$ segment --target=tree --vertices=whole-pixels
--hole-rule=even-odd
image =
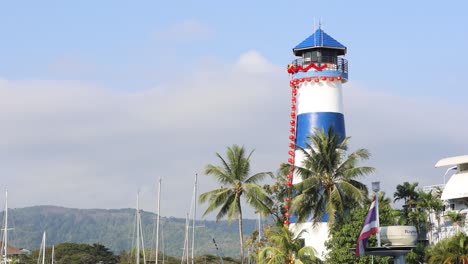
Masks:
[[[421,190],[417,194],[418,199],[416,200],[414,208],[408,213],[408,218],[407,223],[414,225],[418,228],[418,232],[426,231],[432,236],[433,231],[435,223],[431,221],[435,217],[438,223],[438,228],[440,228],[440,215],[443,209],[443,203],[442,201],[436,192],[431,191],[427,193]],[[434,241],[433,237],[431,237],[430,241]]]
[[[427,260],[429,264],[447,263],[462,264],[468,264],[468,239],[467,235],[463,233],[460,233],[450,238],[445,239],[434,245],[430,247],[427,253]]]
[[[448,211],[447,210],[446,215],[456,228],[456,232],[458,233],[460,232],[459,227],[460,229],[460,226],[464,225],[466,217],[466,215],[455,211]]]
[[[293,232],[290,231],[287,226],[275,226],[274,229],[270,230],[268,236],[268,246],[262,249],[258,254],[258,264],[291,264],[298,260],[303,263],[321,263],[321,261],[315,256],[316,252],[314,248],[307,246],[302,247],[302,242],[299,238],[301,234],[294,236]]]
[[[355,179],[372,172],[374,168],[365,166],[361,167],[357,167],[357,161],[368,159],[370,155],[368,151],[364,149],[359,149],[347,156],[345,152],[349,137],[341,141],[339,136],[330,128],[326,133],[322,130],[317,131],[309,137],[310,144],[306,144],[306,148],[301,150],[304,156],[302,166],[296,166],[295,169],[302,178],[302,182],[298,183],[294,187],[296,194],[291,201],[291,212],[298,214],[298,221],[302,222],[311,215],[314,223],[319,222],[325,214],[328,214],[328,222],[333,223],[336,217],[344,212],[347,204],[353,205],[359,204],[365,199],[367,192],[367,187]]]
[[[272,202],[270,209],[270,216],[274,222],[268,225],[265,230],[271,230],[274,226],[278,228],[284,226],[285,213],[287,212],[284,201],[288,194],[288,187],[284,184],[287,180],[286,174],[288,174],[289,170],[289,165],[285,164],[281,164],[279,169],[276,174],[275,181],[272,185],[268,184],[263,185],[263,189],[268,196]],[[265,231],[263,236],[261,237],[259,231],[254,231],[251,235],[246,241],[246,245],[249,249],[250,254],[248,259],[256,260],[261,249],[265,247],[269,239],[267,235],[272,233]]]
[[[370,198],[365,200],[364,206],[357,206],[346,215],[330,226],[329,239],[325,244],[326,247],[329,251],[326,259],[327,263],[355,264],[356,263],[371,263],[371,256],[361,256],[357,259],[354,251],[349,249],[356,247],[356,242],[360,232],[371,202]],[[390,199],[386,197],[384,192],[379,192],[379,200],[380,224],[383,226],[388,225],[392,225],[394,220],[393,209],[390,203]],[[374,263],[388,263],[388,257],[374,257]],[[368,247],[377,245],[375,236],[372,236],[368,241]]]
[[[115,264],[119,263],[119,258],[112,253],[109,249],[104,246],[100,244],[92,244],[94,245],[71,243],[62,243],[55,246],[55,263],[60,264],[94,264],[98,263],[107,264]],[[22,263],[32,264],[37,262],[37,259],[39,254],[39,250],[32,251],[31,257],[26,260],[22,261]],[[51,256],[52,247],[46,247],[46,256]]]
[[[218,153],[215,155],[222,161],[220,166],[208,164],[205,169],[206,174],[212,176],[221,184],[220,188],[206,192],[200,195],[199,199],[201,203],[209,202],[209,205],[204,214],[205,215],[219,208],[216,218],[217,221],[226,216],[230,222],[237,217],[239,226],[240,250],[241,261],[243,261],[244,255],[242,221],[241,197],[245,197],[245,201],[258,212],[265,215],[270,213],[271,201],[262,188],[257,184],[268,176],[273,177],[272,172],[261,172],[250,176],[250,158],[253,152],[252,150],[247,156],[244,148],[236,145],[227,148],[226,157],[225,159]]]
[[[441,226],[440,222],[441,218],[441,215],[444,210],[444,205],[441,199],[442,189],[441,191],[440,187],[437,187],[435,192],[434,193],[430,192],[433,194],[433,199],[431,203],[431,210],[434,214],[437,221],[437,233],[439,237],[440,235],[440,230]],[[437,238],[440,239],[440,238],[441,237]]]
[[[403,200],[404,201],[402,213],[403,218],[401,219],[407,219],[408,215],[412,208],[416,207],[416,202],[418,198],[418,193],[416,189],[419,183],[415,182],[410,184],[409,182],[404,182],[401,186],[401,184],[397,185],[396,190],[394,194],[394,202],[401,200]]]
[[[289,172],[289,168],[287,164],[282,164],[276,175],[274,184],[271,185],[267,184],[263,185],[263,188],[270,199],[273,202],[270,209],[270,213],[276,226],[283,226],[284,224],[285,215],[284,215],[287,211],[284,206],[284,201],[288,194],[288,187],[284,184],[287,180],[286,174]]]

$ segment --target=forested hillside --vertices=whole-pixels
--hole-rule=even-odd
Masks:
[[[13,228],[9,233],[9,242],[19,248],[35,249],[39,248],[43,232],[46,231],[47,237],[47,245],[59,244],[64,242],[85,243],[101,243],[116,253],[132,248],[132,241],[134,241],[135,209],[114,209],[110,210],[100,209],[74,209],[52,206],[36,206],[24,208],[9,209],[9,227]],[[196,240],[195,255],[208,254],[216,255],[218,253],[226,256],[238,256],[239,248],[237,221],[230,224],[226,221],[196,221]],[[185,220],[171,217],[161,217],[160,234],[160,250],[171,256],[182,256],[185,235]],[[155,248],[155,213],[142,212],[142,225],[144,229],[145,248]],[[248,237],[256,227],[256,220],[244,220],[244,234]],[[214,237],[219,249],[217,253],[213,242]],[[3,220],[3,211],[0,215]]]

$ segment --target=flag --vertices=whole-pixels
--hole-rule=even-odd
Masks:
[[[369,209],[362,228],[358,238],[355,253],[356,256],[364,255],[365,250],[368,238],[373,234],[374,234],[378,233],[379,223],[378,225],[377,212],[376,199],[377,195],[375,195],[373,199]]]

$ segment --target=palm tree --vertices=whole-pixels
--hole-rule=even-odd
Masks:
[[[468,264],[468,239],[467,235],[463,233],[459,233],[453,237],[443,240],[433,246],[431,246],[427,252],[427,260],[429,264],[440,264],[438,263],[447,264],[451,263],[460,264]]]
[[[441,238],[441,225],[440,221],[441,219],[441,215],[444,210],[444,205],[441,199],[442,190],[440,187],[436,187],[434,192],[429,192],[432,194],[433,198],[430,204],[431,210],[434,214],[435,218],[437,222],[437,230],[438,238],[436,239],[440,240]]]
[[[269,242],[270,246],[262,249],[258,254],[258,264],[291,264],[296,262],[309,263],[321,263],[320,259],[316,258],[316,253],[315,249],[309,246],[302,246],[302,241],[298,238],[301,236],[302,232],[296,236],[289,230],[287,226],[276,226],[269,234]]]
[[[273,218],[275,225],[280,226],[284,225],[285,214],[287,211],[285,207],[284,201],[287,196],[288,198],[288,187],[284,184],[287,180],[287,176],[286,176],[289,172],[289,165],[281,164],[279,169],[276,174],[274,183],[270,185],[268,184],[263,185],[263,189],[273,202],[273,206],[269,209],[271,210],[269,217]]]
[[[239,225],[240,249],[240,253],[241,261],[243,261],[244,255],[243,241],[242,218],[241,197],[245,197],[245,201],[258,212],[265,215],[270,213],[270,209],[271,201],[262,188],[258,183],[268,176],[273,177],[272,172],[263,172],[250,175],[250,158],[253,152],[252,150],[246,157],[246,152],[243,146],[234,145],[231,147],[227,147],[226,158],[224,158],[218,153],[216,153],[222,164],[218,166],[209,164],[205,168],[205,174],[212,176],[221,184],[221,188],[206,192],[200,195],[199,199],[201,203],[209,202],[208,207],[204,213],[204,216],[209,213],[219,208],[216,218],[217,221],[226,216],[230,222],[237,217]]]
[[[427,235],[428,232],[432,237],[432,230],[434,226],[432,222],[433,205],[437,199],[435,198],[431,191],[427,193],[422,190],[418,191],[418,199],[415,203],[415,208],[408,214],[410,219],[410,223],[415,225],[418,230],[418,234],[424,233]],[[425,230],[425,233],[420,231]],[[431,236],[431,242],[433,240]]]
[[[447,210],[446,215],[456,228],[456,231],[457,235],[460,231],[459,229],[462,225],[464,226],[466,215],[455,211],[448,211]]]
[[[326,213],[328,216],[328,221],[330,224],[334,222],[336,217],[345,211],[345,205],[350,204],[362,203],[367,195],[367,187],[355,179],[374,171],[374,168],[365,166],[357,167],[357,161],[368,159],[370,155],[368,151],[364,149],[360,149],[346,156],[347,143],[349,139],[340,140],[339,136],[334,133],[333,128],[329,128],[326,134],[322,129],[317,131],[309,137],[310,144],[306,144],[306,149],[301,149],[304,155],[302,166],[296,166],[295,169],[302,178],[302,182],[295,185],[295,192],[298,194],[292,199],[290,211],[298,215],[298,221],[302,222],[310,216],[312,216],[312,223],[318,223]]]
[[[397,185],[396,190],[394,194],[394,202],[399,201],[397,200],[402,200],[404,201],[403,210],[404,217],[408,217],[408,212],[409,214],[410,209],[414,207],[417,199],[418,199],[418,193],[416,189],[419,183],[415,182],[411,184],[408,182],[404,182],[403,185]]]

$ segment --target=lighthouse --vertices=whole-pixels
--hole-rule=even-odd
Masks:
[[[346,137],[345,128],[345,121],[343,111],[342,84],[348,81],[348,61],[342,57],[348,52],[346,47],[325,32],[319,27],[314,33],[293,48],[293,53],[297,58],[288,65],[287,71],[292,78],[290,82],[291,92],[291,110],[289,156],[288,163],[302,168],[303,152],[298,148],[307,149],[309,141],[308,137],[316,131],[321,130],[327,132],[331,126],[341,141]],[[327,219],[322,219],[322,221],[314,226],[312,223],[296,223],[295,217],[291,216],[284,223],[290,225],[290,229],[297,234],[303,230],[308,231],[301,234],[305,245],[314,247],[318,252],[318,257],[323,257],[326,252],[324,243],[328,238],[328,228]],[[287,185],[290,186],[301,181],[300,176],[289,172]],[[288,209],[288,203],[285,208]]]

